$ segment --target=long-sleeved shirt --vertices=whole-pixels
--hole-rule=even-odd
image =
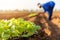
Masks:
[[[53,9],[55,5],[56,4],[52,1],[48,2],[44,4],[42,4],[42,6],[45,12],[47,11],[50,12],[48,11],[53,11]]]

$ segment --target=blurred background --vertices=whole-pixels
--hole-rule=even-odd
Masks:
[[[60,10],[60,5],[59,4],[60,0],[0,0],[0,10],[15,10],[16,9],[21,10],[25,9],[28,10],[26,9],[31,10],[33,9],[34,10],[38,9],[37,4],[38,3],[40,2],[41,4],[45,3],[49,1],[53,1],[57,4],[56,5],[54,9],[54,10],[57,9],[55,10]]]

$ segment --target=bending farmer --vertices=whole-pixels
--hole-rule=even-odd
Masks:
[[[43,4],[37,3],[39,4],[37,4],[39,8],[43,8],[44,10],[44,12],[48,12],[48,20],[51,20],[52,15],[55,4],[55,2],[51,1],[48,2]]]

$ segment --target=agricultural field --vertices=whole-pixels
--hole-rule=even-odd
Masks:
[[[3,27],[4,27],[9,25],[7,25],[8,23],[11,23],[12,22],[12,24],[18,25],[17,28],[18,28],[18,26],[20,26],[20,24],[19,23],[20,21],[19,21],[20,19],[19,18],[21,18],[24,19],[25,21],[23,21],[22,25],[25,25],[26,26],[26,25],[30,25],[29,27],[31,26],[32,27],[31,29],[32,33],[30,33],[29,35],[24,35],[24,37],[20,37],[20,36],[17,37],[16,35],[13,35],[12,33],[11,34],[12,34],[12,37],[7,36],[10,38],[8,40],[60,40],[60,11],[55,11],[53,12],[52,20],[50,21],[47,20],[47,17],[48,17],[48,13],[45,13],[44,16],[42,12],[34,12],[32,11],[30,12],[30,11],[26,11],[24,10],[24,11],[17,11],[16,9],[15,11],[0,11],[0,21],[1,23],[0,23],[0,26],[2,26],[4,22],[5,23]],[[16,32],[17,33],[17,36],[21,30],[19,31],[18,29],[15,29],[18,30],[19,32]],[[2,38],[0,38],[1,39],[4,40],[3,35]],[[38,28],[40,28],[40,30],[37,30]],[[34,34],[35,32],[37,30],[36,34]],[[7,20],[6,22],[4,20]],[[32,30],[32,28],[35,28]],[[24,23],[26,21],[26,23]],[[7,24],[6,22],[8,22]],[[36,26],[38,26],[37,28]],[[0,33],[0,35],[2,34]],[[17,22],[14,22],[17,21]],[[11,29],[11,28],[8,28]],[[24,32],[25,33],[26,31]],[[16,19],[15,18],[16,18]],[[17,18],[18,18],[18,19]],[[9,21],[9,22],[8,21]],[[30,22],[30,23],[29,23]],[[19,25],[18,25],[19,24]],[[31,25],[30,24],[31,24]],[[12,26],[13,27],[13,26]],[[33,27],[32,26],[33,26]],[[24,27],[25,28],[25,27]],[[1,28],[0,28],[1,29]],[[7,29],[8,30],[8,29]],[[23,33],[22,33],[23,34]],[[7,35],[7,34],[6,35]],[[31,35],[30,34],[31,34]],[[33,35],[32,35],[33,34]],[[22,35],[23,36],[23,35]],[[1,36],[0,37],[1,37]]]

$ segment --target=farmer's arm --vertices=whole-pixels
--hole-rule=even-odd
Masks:
[[[44,18],[45,14],[45,10],[42,5],[43,4],[38,3],[37,5],[39,8],[40,9],[37,15],[43,16]]]

